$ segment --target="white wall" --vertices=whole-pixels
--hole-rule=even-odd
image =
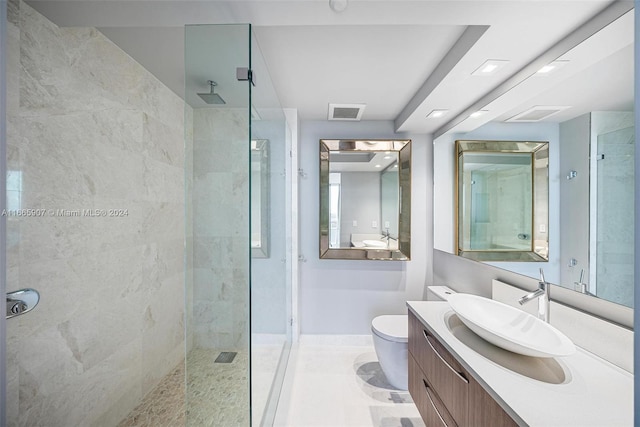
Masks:
[[[339,122],[317,121],[301,121],[300,166],[307,175],[300,180],[299,190],[300,200],[300,252],[307,260],[300,263],[300,284],[299,307],[300,333],[305,334],[370,334],[370,321],[379,314],[397,314],[406,312],[405,301],[422,299],[426,280],[431,280],[431,257],[433,244],[432,229],[432,141],[429,135],[395,134],[392,121]],[[401,138],[412,138],[412,259],[408,261],[352,261],[319,259],[319,217],[318,213],[319,193],[319,141],[323,138],[368,138],[372,139]]]
[[[491,122],[473,131],[465,134],[450,134],[439,137],[435,142],[434,152],[436,156],[434,160],[434,196],[435,248],[452,254],[454,250],[454,206],[455,140],[459,139],[478,140],[515,140],[548,141],[550,161],[549,166],[549,249],[550,259],[548,263],[491,263],[492,265],[532,277],[537,277],[539,267],[544,268],[546,278],[553,283],[559,283],[559,255],[560,251],[559,242],[559,181],[566,178],[560,176],[558,156],[559,138],[559,126],[555,123],[497,123]]]

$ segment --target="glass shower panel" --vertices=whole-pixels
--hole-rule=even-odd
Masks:
[[[634,290],[634,198],[629,196],[633,194],[634,182],[634,168],[635,136],[634,127],[627,127],[597,136],[597,173],[596,266],[596,296],[633,308]]]
[[[251,397],[252,426],[272,426],[291,344],[291,309],[291,259],[290,255],[291,223],[288,195],[292,191],[287,176],[291,175],[290,154],[292,136],[255,36],[252,32],[251,62],[256,84],[251,87],[251,131],[252,147],[264,147],[260,156],[256,156],[252,150],[253,158],[261,158],[259,166],[254,159],[251,164],[251,227],[252,231],[251,242]]]
[[[185,121],[193,132],[186,134],[186,222],[187,226],[186,323],[187,350],[186,365],[186,394],[187,426],[221,425],[248,426],[250,422],[249,371],[249,309],[250,217],[249,213],[250,181],[250,83],[236,79],[236,67],[250,68],[250,25],[198,25],[185,27]]]

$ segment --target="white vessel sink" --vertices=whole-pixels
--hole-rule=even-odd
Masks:
[[[387,244],[385,241],[375,240],[362,240],[363,244],[367,247],[380,248],[387,248]]]
[[[576,350],[575,346],[568,337],[549,324],[527,313],[510,306],[491,299],[469,294],[458,293],[449,296],[448,302],[463,323],[476,334],[495,345],[519,354],[536,357],[544,357],[567,356],[573,354]]]

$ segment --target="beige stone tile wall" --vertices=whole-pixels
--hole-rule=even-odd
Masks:
[[[185,270],[184,262],[185,222],[184,204],[185,128],[184,102],[104,36],[93,28],[59,28],[22,2],[10,0],[7,48],[8,82],[8,169],[20,177],[12,208],[43,209],[38,217],[12,216],[7,218],[8,291],[30,286],[41,291],[41,303],[31,313],[8,321],[8,425],[115,425],[184,358]],[[88,210],[107,210],[106,216],[86,216]],[[120,216],[110,216],[109,209],[122,210]]]
[[[194,160],[193,193],[193,345],[195,349],[243,350],[248,349],[249,235],[249,123],[248,110],[244,108],[203,108],[193,110],[193,156]]]

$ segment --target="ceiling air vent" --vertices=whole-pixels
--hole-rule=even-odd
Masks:
[[[361,120],[362,115],[366,106],[365,104],[329,104],[328,119],[329,120],[356,121]]]
[[[535,106],[510,118],[505,121],[508,122],[537,122],[549,117],[571,107],[569,106]]]

